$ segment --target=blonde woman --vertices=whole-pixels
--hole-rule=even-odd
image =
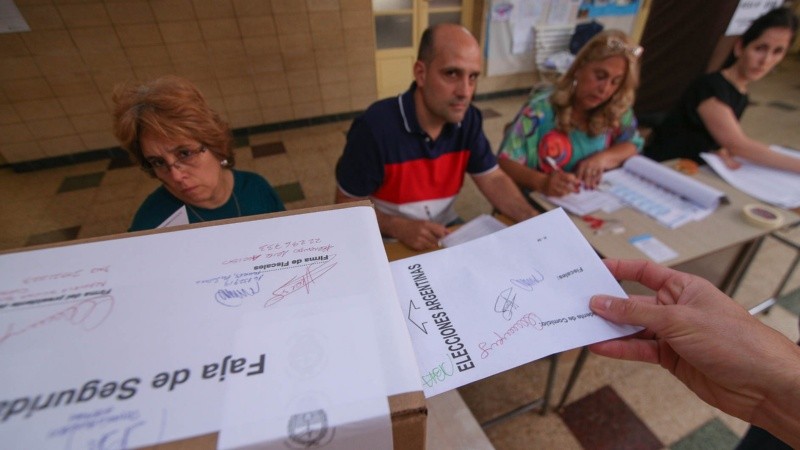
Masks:
[[[499,165],[524,191],[538,191],[550,196],[561,196],[578,191],[581,185],[589,189],[597,187],[604,171],[618,167],[628,158],[640,152],[644,142],[637,130],[637,123],[632,108],[639,77],[639,58],[643,49],[633,43],[626,34],[617,30],[608,30],[597,34],[580,50],[571,66],[551,90],[533,93],[522,108],[506,133],[498,155]]]

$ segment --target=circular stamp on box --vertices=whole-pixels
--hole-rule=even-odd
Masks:
[[[307,449],[323,447],[332,441],[335,434],[335,427],[330,427],[327,415],[324,409],[318,409],[292,415],[287,425],[288,439],[285,444],[290,448],[295,449]]]
[[[758,204],[748,204],[743,207],[743,213],[747,222],[758,226],[771,228],[781,226],[784,219],[782,214],[778,209]]]
[[[326,349],[326,339],[324,335],[314,330],[300,330],[287,339],[288,363],[289,375],[296,378],[308,379],[316,377],[322,373],[328,365],[328,355]]]

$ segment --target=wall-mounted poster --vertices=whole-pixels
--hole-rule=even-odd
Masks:
[[[639,5],[639,0],[582,0],[578,14],[579,19],[586,18],[591,18],[607,16],[617,16],[632,15],[637,13]]]

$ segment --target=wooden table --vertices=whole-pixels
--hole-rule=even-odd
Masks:
[[[738,285],[763,238],[779,227],[760,227],[744,221],[742,209],[745,204],[762,203],[733,187],[704,167],[693,178],[725,193],[729,203],[721,205],[706,219],[689,223],[675,229],[669,229],[656,221],[633,208],[625,207],[611,213],[599,211],[591,215],[604,219],[618,221],[624,228],[624,232],[617,234],[597,234],[579,217],[569,214],[573,221],[595,250],[604,258],[638,259],[646,258],[645,254],[631,244],[630,238],[644,234],[650,234],[678,253],[677,257],[662,263],[667,266],[691,272],[708,268],[701,264],[690,268],[692,263],[719,252],[727,251],[735,255],[716,281],[713,276],[706,276],[726,293],[732,293]],[[539,193],[532,193],[531,198],[546,210],[557,208]],[[784,211],[784,224],[800,223],[800,216],[792,211]],[[663,164],[673,164],[669,161]],[[702,276],[707,274],[697,273]]]

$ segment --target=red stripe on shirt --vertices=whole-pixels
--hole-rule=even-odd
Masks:
[[[384,165],[384,182],[380,189],[373,194],[376,198],[396,204],[401,204],[426,200],[448,198],[457,195],[461,188],[470,153],[468,149],[454,152],[450,152],[435,159],[420,159],[399,163]]]

